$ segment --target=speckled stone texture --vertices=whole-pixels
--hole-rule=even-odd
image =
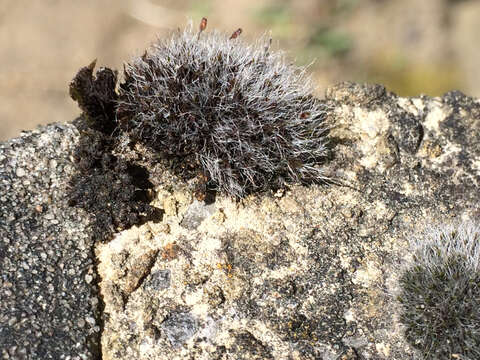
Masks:
[[[97,278],[94,263],[92,234],[89,215],[82,210],[68,205],[68,182],[75,170],[72,155],[80,135],[73,125],[51,125],[32,132],[24,133],[18,138],[0,144],[0,355],[2,359],[100,359],[99,345],[100,329],[98,321],[100,306],[96,284]]]
[[[186,184],[174,182],[167,169],[155,172],[156,194],[152,204],[164,212],[161,220],[133,227],[116,235],[112,241],[96,246],[101,291],[105,304],[105,327],[102,336],[103,359],[344,359],[415,359],[420,357],[403,336],[396,299],[399,272],[408,257],[408,239],[429,224],[479,217],[480,149],[480,102],[455,91],[440,98],[400,98],[381,87],[343,83],[327,90],[327,101],[330,106],[332,157],[326,169],[332,180],[331,185],[289,186],[284,192],[250,196],[238,202],[218,195],[212,204],[197,202]]]
[[[240,201],[219,195],[207,204],[194,198],[191,184],[185,184],[159,165],[152,169],[142,162],[143,154],[101,154],[110,148],[97,145],[91,152],[108,160],[94,169],[93,183],[77,181],[89,173],[79,174],[72,161],[72,154],[87,154],[73,148],[96,137],[92,132],[82,140],[72,125],[50,126],[0,145],[0,348],[5,359],[94,359],[100,356],[94,349],[101,350],[101,359],[270,359],[301,360],[420,359],[414,348],[405,341],[399,319],[398,276],[408,257],[408,239],[429,224],[479,218],[480,146],[480,101],[454,91],[440,98],[400,98],[381,87],[343,83],[328,89],[326,99],[330,108],[332,156],[325,169],[333,181],[328,185],[290,186],[276,193],[252,195]],[[150,200],[156,216],[142,225],[130,226],[149,209],[138,202]],[[88,214],[78,206],[69,206],[69,193],[81,198],[77,204],[96,204]],[[124,167],[141,171],[119,173],[120,156],[129,156]],[[97,280],[103,304],[95,297]],[[139,189],[150,195],[134,198]],[[122,208],[122,201],[131,201],[130,207]]]

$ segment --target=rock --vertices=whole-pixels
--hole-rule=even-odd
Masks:
[[[98,288],[95,281],[87,281],[88,274],[95,271],[95,260],[93,252],[92,219],[82,210],[68,205],[68,180],[76,170],[72,158],[73,153],[80,136],[74,125],[50,125],[32,132],[24,133],[18,138],[0,144],[0,346],[2,359],[94,359],[100,357],[100,309],[97,298]],[[52,167],[53,160],[57,166]]]
[[[425,224],[479,217],[480,148],[480,101],[452,91],[441,98],[400,98],[379,86],[342,83],[327,90],[327,100],[334,110],[330,113],[333,160],[326,166],[333,182],[327,186],[292,186],[282,195],[252,195],[239,202],[220,196],[208,207],[190,196],[190,201],[176,202],[175,211],[166,211],[161,222],[134,227],[116,235],[112,241],[97,247],[102,291],[107,319],[102,337],[102,352],[104,359],[182,359],[186,358],[205,359],[397,359],[414,358],[416,351],[403,337],[396,300],[398,270],[408,254],[408,239],[424,229]],[[122,287],[122,279],[128,279],[129,268],[113,261],[121,253],[127,258],[139,258],[152,251],[159,251],[142,280],[125,302],[118,301],[118,286]],[[161,208],[168,205],[163,199],[186,199],[184,187],[172,184],[156,188],[158,198],[152,202]],[[141,233],[152,230],[152,237],[141,240]]]
[[[332,181],[328,185],[290,186],[283,192],[251,195],[239,201],[220,195],[209,205],[197,200],[185,184],[179,183],[167,168],[138,167],[132,155],[124,167],[130,170],[131,177],[116,172],[104,177],[116,182],[115,188],[121,189],[123,180],[135,195],[135,174],[140,174],[147,191],[153,183],[152,198],[137,197],[131,208],[124,208],[117,195],[115,205],[127,215],[137,208],[136,216],[123,216],[119,221],[125,230],[113,232],[116,212],[100,224],[111,224],[103,230],[94,218],[105,213],[97,203],[90,214],[75,206],[67,206],[66,187],[69,177],[78,178],[69,159],[80,134],[70,125],[51,126],[0,145],[1,266],[0,339],[3,358],[95,358],[92,329],[101,324],[101,355],[103,359],[394,359],[418,358],[417,350],[404,339],[397,300],[399,271],[408,256],[408,240],[429,224],[478,217],[480,213],[480,101],[452,91],[440,98],[400,98],[380,86],[343,83],[328,89],[326,100],[331,108],[331,158],[325,169]],[[133,224],[146,208],[139,199],[150,203],[160,216]],[[86,203],[95,198],[95,184],[83,187],[90,190]],[[94,288],[98,283],[104,303],[101,307]],[[108,201],[109,187],[102,194],[102,204]],[[97,168],[96,181],[105,181]],[[16,175],[19,168],[25,170],[22,178]],[[106,164],[117,164],[117,160],[107,159]],[[102,310],[100,323],[98,309]]]
[[[166,269],[168,270],[159,270],[151,274],[150,280],[146,285],[146,286],[156,290],[166,289],[170,287],[170,282],[171,274],[170,270]]]
[[[200,225],[203,220],[214,212],[215,208],[214,204],[206,205],[200,201],[194,200],[190,206],[185,214],[183,219],[180,224],[187,229],[192,230],[196,229]]]
[[[179,347],[183,344],[195,334],[197,330],[196,320],[190,313],[186,312],[174,312],[169,314],[167,318],[163,320],[160,326],[170,342],[174,347]]]

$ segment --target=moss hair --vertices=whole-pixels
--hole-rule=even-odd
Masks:
[[[401,320],[405,327],[406,339],[415,347],[420,350],[425,359],[480,359],[480,227],[476,224],[468,222],[455,225],[446,225],[428,228],[423,235],[412,240],[413,261],[405,269],[400,278],[401,291],[398,298],[403,308]]]
[[[326,105],[312,95],[313,86],[304,69],[288,63],[283,53],[270,51],[271,40],[264,37],[251,45],[243,41],[240,28],[230,35],[215,31],[205,31],[207,19],[202,19],[199,32],[190,26],[154,43],[142,56],[135,57],[124,67],[124,82],[120,85],[116,113],[119,129],[134,142],[139,142],[167,157],[175,172],[186,180],[202,174],[209,187],[235,197],[242,197],[249,193],[282,187],[285,182],[311,183],[324,181],[325,177],[321,165],[327,155]]]

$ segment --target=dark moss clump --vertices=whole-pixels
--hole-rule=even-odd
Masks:
[[[480,359],[480,229],[468,223],[457,228],[451,226],[431,230],[424,239],[416,243],[414,259],[411,266],[403,274],[400,280],[401,290],[399,300],[403,306],[401,320],[406,326],[406,338],[415,347],[420,350],[425,359]]]
[[[120,129],[133,139],[165,155],[173,166],[173,170],[185,180],[192,178],[200,172],[212,187],[232,196],[241,197],[249,193],[282,187],[285,182],[317,182],[325,179],[319,165],[326,156],[326,128],[325,124],[326,106],[311,95],[313,90],[304,71],[286,63],[282,54],[270,52],[268,41],[260,41],[253,45],[248,45],[238,38],[239,30],[230,37],[217,32],[198,33],[188,28],[173,34],[171,38],[157,42],[142,56],[134,59],[125,66],[125,82],[120,86],[117,114]]]
[[[88,66],[81,68],[70,84],[69,88],[70,96],[78,103],[80,108],[83,112],[84,118],[87,122],[90,128],[100,131],[105,134],[111,134],[115,127],[115,120],[116,105],[118,98],[115,88],[117,83],[117,72],[107,68],[102,68],[97,72],[94,78],[93,71],[96,63],[96,59]]]
[[[93,76],[94,61],[90,66],[81,69],[70,85],[70,92],[73,98],[77,100],[84,114],[74,122],[82,136],[75,153],[77,164],[77,173],[71,180],[70,205],[82,207],[94,216],[97,240],[107,240],[116,231],[140,224],[146,221],[158,219],[161,215],[160,211],[150,205],[150,192],[153,187],[147,169],[138,164],[126,160],[114,155],[114,148],[117,140],[113,133],[115,129],[114,115],[117,96],[115,91],[116,81],[116,75],[114,71],[102,68]]]
[[[152,45],[148,52],[125,65],[123,82],[116,89],[117,73],[102,67],[93,78],[94,63],[80,71],[70,85],[70,94],[79,104],[89,127],[113,137],[113,150],[119,153],[129,152],[137,143],[157,154],[156,161],[163,161],[182,179],[186,181],[196,178],[205,190],[219,191],[238,198],[253,192],[282,188],[285,182],[311,183],[325,181],[321,165],[327,155],[326,123],[326,105],[312,96],[313,88],[304,70],[287,63],[283,54],[270,52],[270,42],[262,40],[250,46],[240,39],[241,28],[230,37],[217,32],[205,33],[206,19],[202,20],[200,32],[196,32],[190,27]]]

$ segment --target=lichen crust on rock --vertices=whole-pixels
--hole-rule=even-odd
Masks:
[[[397,97],[380,86],[343,83],[331,88],[327,93],[328,104],[333,110],[329,115],[337,125],[329,134],[336,143],[334,157],[325,169],[342,182],[325,187],[293,185],[273,196],[254,194],[236,202],[231,196],[217,196],[212,204],[197,200],[183,183],[162,181],[151,204],[165,212],[161,221],[147,223],[120,233],[110,243],[98,245],[97,251],[108,320],[102,340],[104,358],[139,358],[152,359],[193,357],[197,359],[243,358],[248,359],[422,359],[421,350],[406,337],[401,308],[395,298],[400,291],[400,271],[410,252],[408,239],[431,223],[478,217],[480,213],[478,189],[480,178],[476,165],[479,154],[480,102],[457,92],[449,93],[440,98],[418,97],[409,99]],[[376,119],[369,127],[367,119]]]

